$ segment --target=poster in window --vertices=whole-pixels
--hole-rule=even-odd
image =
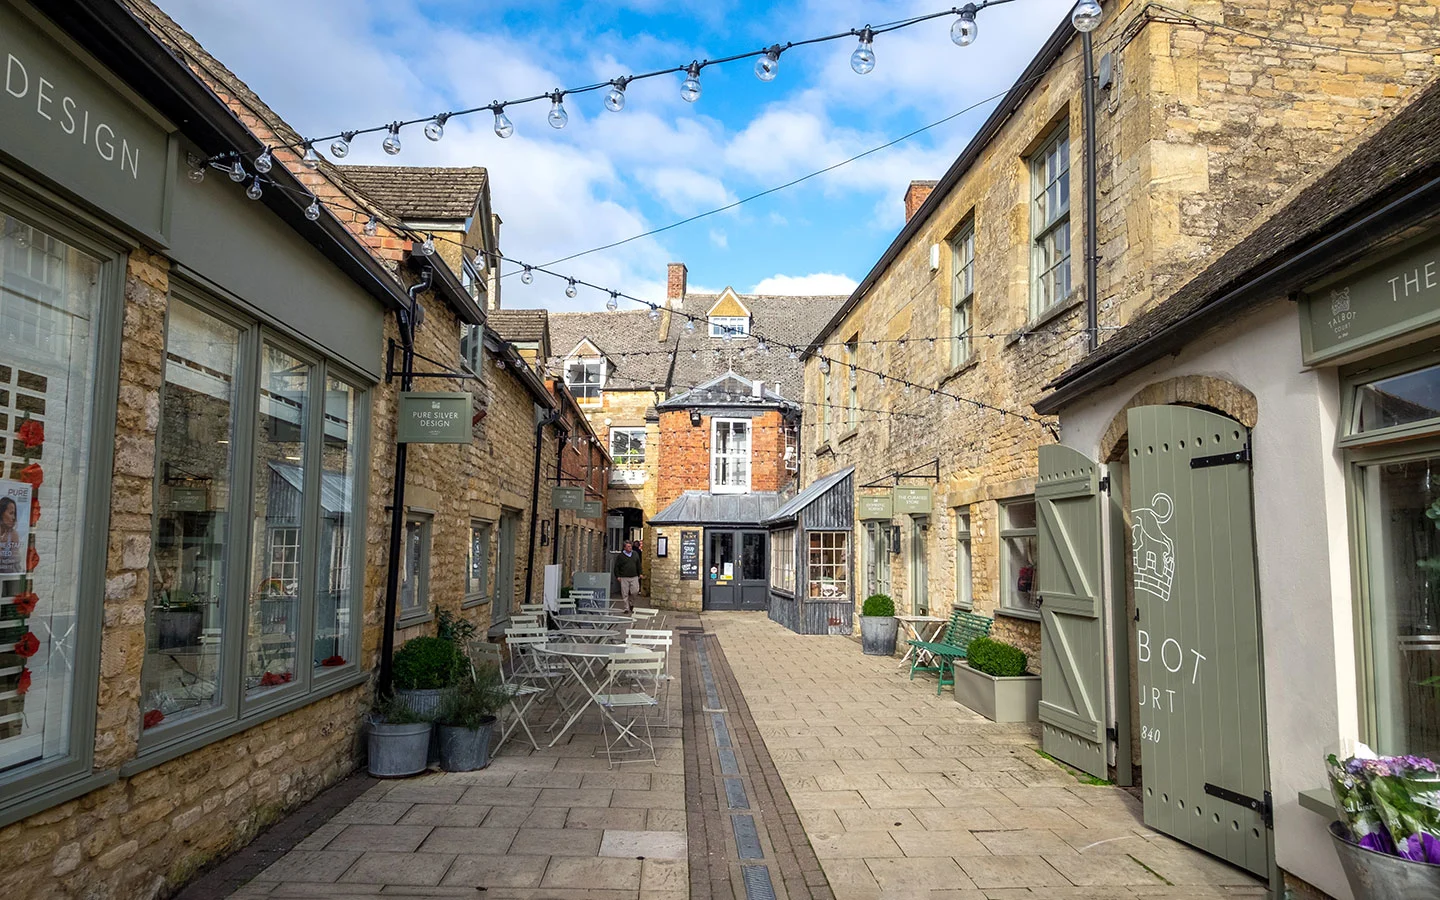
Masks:
[[[0,480],[0,575],[17,575],[26,573],[32,490],[31,484],[18,481]]]

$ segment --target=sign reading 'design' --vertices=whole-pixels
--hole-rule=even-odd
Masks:
[[[598,518],[602,516],[603,512],[603,505],[601,501],[597,500],[584,500],[581,506],[578,516],[582,518]]]
[[[400,413],[397,431],[397,443],[450,443],[469,444],[473,439],[471,412],[473,406],[471,393],[401,392],[400,397]]]
[[[930,487],[895,487],[894,492],[894,504],[895,512],[901,514],[929,514],[932,510],[932,491]]]
[[[1305,295],[1300,312],[1304,363],[1311,365],[1334,362],[1361,349],[1368,349],[1425,329],[1440,329],[1440,236],[1431,236],[1398,255]]]
[[[585,501],[582,487],[557,486],[552,488],[551,505],[553,509],[582,510]]]
[[[176,166],[170,165],[172,144],[168,130],[155,115],[139,108],[9,4],[0,2],[0,137],[0,150],[22,161],[74,193],[146,234],[164,239],[167,229],[167,184],[173,180]]]
[[[862,494],[857,497],[858,515],[861,520],[890,519],[893,515],[893,502],[890,494]]]

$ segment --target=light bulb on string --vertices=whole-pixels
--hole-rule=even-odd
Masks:
[[[364,235],[372,237],[378,233],[378,218],[372,215],[368,217],[364,227]]]
[[[550,95],[552,102],[552,107],[547,116],[548,123],[555,129],[563,129],[568,123],[569,117],[563,105],[563,92],[557,90]]]
[[[330,146],[330,152],[335,158],[340,159],[347,157],[350,149],[350,143],[354,138],[355,132],[345,132],[338,138],[334,140]]]
[[[693,318],[687,318],[684,325],[684,331],[688,334],[692,334],[695,332],[696,328],[695,322]]]
[[[612,290],[609,292],[609,296],[605,304],[607,311],[613,312],[618,309],[618,292]]]
[[[246,195],[250,200],[258,200],[262,197],[263,189],[259,177],[255,176],[251,180],[250,184],[247,188]]]
[[[819,364],[819,368],[822,374],[829,374],[830,370],[829,360],[821,356]]]
[[[700,80],[700,71],[701,67],[698,62],[694,61],[686,68],[687,76],[681,87],[681,98],[687,102],[693,103],[700,98],[702,91]]]
[[[310,221],[314,221],[318,219],[320,215],[320,206],[317,198],[312,198],[311,202],[304,211],[305,218]]]
[[[757,78],[763,82],[773,81],[776,76],[778,69],[779,58],[781,50],[778,44],[769,48],[757,59],[754,69]]]
[[[620,112],[624,108],[626,100],[626,88],[630,79],[626,77],[620,77],[610,82],[611,88],[606,94],[604,102],[607,109],[613,112]]]
[[[852,54],[851,61],[851,68],[857,74],[864,75],[873,71],[876,63],[876,57],[872,47],[874,35],[871,27],[867,26],[859,32],[859,45]]]
[[[732,334],[732,329],[728,327],[722,328],[722,340],[727,343],[730,341]]]
[[[192,167],[188,173],[189,180],[195,183],[200,183],[204,181],[206,173],[203,163]]]
[[[759,353],[763,355],[768,353],[768,343],[762,338],[758,340],[756,348]]]
[[[313,170],[317,169],[320,163],[320,158],[310,141],[304,142],[304,152],[301,162],[308,169]]]
[[[656,304],[650,304],[648,316],[651,322],[658,322],[660,318],[660,312]]]
[[[401,141],[399,135],[399,123],[392,123],[388,128],[388,134],[382,143],[382,147],[385,153],[392,156],[397,155],[401,152]]]
[[[1077,32],[1086,33],[1094,31],[1098,26],[1102,17],[1103,13],[1100,3],[1095,0],[1080,0],[1072,10],[1071,19],[1072,25]]]
[[[530,266],[526,264],[523,268],[521,275],[521,281],[525,284],[532,284],[534,280],[534,276]]]
[[[273,167],[274,161],[269,148],[267,147],[253,160],[253,167],[259,173],[264,174],[270,172]]]
[[[437,141],[441,140],[444,134],[445,125],[449,117],[449,113],[443,113],[436,116],[424,126],[423,132],[426,138],[432,141]]]
[[[227,170],[227,174],[231,181],[237,183],[243,182],[246,178],[248,174],[242,162],[237,156],[231,167]]]
[[[428,234],[421,245],[421,251],[426,257],[435,255],[436,247],[433,235]]]
[[[576,285],[576,281],[573,277],[567,280],[567,284],[565,291],[566,296],[570,298],[574,298],[577,296],[578,292]]]
[[[952,25],[951,32],[952,41],[959,46],[964,47],[974,43],[978,35],[978,28],[975,18],[977,12],[972,3],[961,9],[958,17]]]
[[[789,351],[788,357],[790,361],[795,361],[799,359],[797,348],[791,347]]]
[[[493,129],[495,134],[502,139],[508,138],[514,133],[514,125],[507,115],[505,114],[503,105],[495,104],[491,106],[494,113]]]

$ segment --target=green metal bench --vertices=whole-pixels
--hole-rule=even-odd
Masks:
[[[954,684],[953,668],[955,661],[966,659],[969,644],[977,638],[990,635],[993,619],[958,609],[953,612],[941,640],[932,642],[913,640],[907,642],[915,651],[910,673],[911,681],[917,671],[932,672],[938,675],[937,696],[941,693],[944,686]],[[926,659],[934,664],[921,664]]]

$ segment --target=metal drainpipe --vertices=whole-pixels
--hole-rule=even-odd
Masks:
[[[1083,63],[1083,108],[1085,189],[1085,278],[1088,350],[1093,351],[1098,348],[1098,265],[1097,196],[1096,125],[1095,96],[1096,84],[1092,41],[1090,32],[1081,32]]]
[[[408,444],[397,441],[394,481],[392,491],[392,509],[381,654],[377,690],[381,696],[388,694],[391,688],[394,645],[394,630],[397,615],[401,542],[404,526],[404,507]],[[401,392],[413,390],[414,334],[415,313],[419,295],[430,289],[434,275],[433,267],[426,263],[418,281],[408,289],[409,308],[398,313],[397,318],[402,346]],[[398,397],[396,413],[398,427]]]
[[[561,415],[561,409],[557,408],[554,412],[537,423],[535,430],[535,449],[534,453],[530,524],[525,577],[524,603],[528,604],[532,602],[533,590],[533,567],[537,538],[538,510],[543,434],[544,429],[557,421]]]
[[[561,437],[557,444],[557,451],[555,475],[557,486],[561,484],[563,473],[563,454],[569,439],[569,431],[562,428],[560,432]],[[560,509],[555,508],[552,515],[552,538],[551,565],[559,562],[560,541],[559,530]]]

